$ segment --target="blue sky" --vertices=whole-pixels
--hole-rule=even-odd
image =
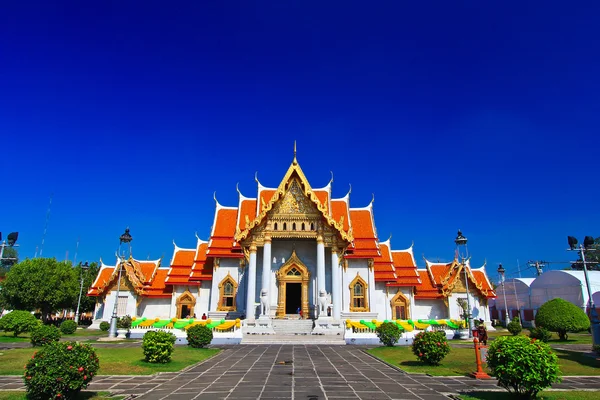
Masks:
[[[0,198],[0,231],[20,231],[21,257],[33,257],[41,244],[49,198],[54,196],[42,255],[73,259],[79,238],[78,260],[113,262],[119,235],[130,226],[136,258],[172,257],[172,239],[181,247],[195,246],[195,232],[207,239],[214,213],[213,191],[222,205],[237,205],[236,182],[245,196],[255,196],[254,172],[265,186],[277,186],[293,158],[293,141],[297,140],[299,161],[313,187],[325,186],[334,171],[333,197],[342,197],[352,184],[351,206],[364,207],[375,193],[374,213],[381,241],[392,235],[392,248],[414,247],[419,266],[423,255],[432,260],[451,260],[457,228],[464,230],[475,266],[487,260],[493,276],[500,261],[512,276],[529,258],[563,262],[575,256],[566,252],[566,236],[599,235],[600,209],[593,204],[600,191],[595,175],[600,121],[600,68],[598,4],[553,2],[487,4],[483,2],[431,2],[424,4],[344,2],[158,2],[147,1],[89,5],[78,2],[4,2],[0,7],[0,131],[2,135],[3,194]]]

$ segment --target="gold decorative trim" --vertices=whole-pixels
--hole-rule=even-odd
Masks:
[[[189,311],[189,316],[194,316],[194,309],[196,304],[196,300],[188,288],[176,299],[176,314],[178,319],[185,318],[182,314],[182,310],[183,306],[189,306],[190,310]]]
[[[392,316],[396,317],[395,312],[395,307],[399,305],[405,305],[405,314],[406,312],[405,318],[394,318],[392,319],[411,319],[411,304],[409,298],[402,293],[400,289],[398,289],[397,293],[390,302],[390,304],[392,311]]]
[[[309,317],[308,296],[308,287],[310,279],[310,272],[306,266],[297,256],[294,249],[290,257],[280,268],[276,273],[276,278],[278,282],[278,304],[276,314],[277,319],[285,317],[286,297],[286,283],[301,283],[301,300],[302,318],[305,319]],[[288,272],[295,268],[300,275],[288,275]]]

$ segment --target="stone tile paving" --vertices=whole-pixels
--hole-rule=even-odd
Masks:
[[[127,394],[133,397],[146,400],[179,399],[283,399],[306,400],[341,399],[424,399],[429,400],[448,399],[448,395],[470,390],[498,390],[495,380],[482,381],[464,377],[433,377],[417,374],[407,374],[372,357],[356,346],[276,345],[242,345],[226,348],[217,356],[177,373],[162,373],[149,376],[100,376],[95,378],[88,390]],[[554,389],[600,389],[600,377],[567,377],[562,384],[554,385]],[[23,389],[21,377],[0,376],[0,389]]]

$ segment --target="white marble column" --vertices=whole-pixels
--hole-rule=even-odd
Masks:
[[[341,268],[339,264],[338,251],[337,247],[332,247],[332,256],[331,260],[332,268],[332,295],[333,311],[332,315],[334,319],[339,320],[341,317],[341,308],[342,304],[341,293]]]
[[[255,320],[255,313],[256,291],[256,265],[257,249],[255,244],[251,244],[250,249],[249,247],[250,256],[248,268],[247,279],[248,279],[246,305],[246,320],[252,322]]]
[[[321,292],[326,292],[325,277],[325,250],[323,238],[320,234],[317,237],[317,282],[318,296],[320,300],[321,296]],[[319,317],[326,316],[326,311],[325,313],[319,312],[318,315]],[[320,311],[319,300],[318,300],[317,305]]]
[[[262,295],[262,291],[266,291],[267,297],[267,304],[270,305],[270,294],[269,290],[270,286],[271,264],[271,239],[269,236],[265,236],[264,241],[263,253],[262,276],[262,280],[261,297]],[[261,309],[261,317],[262,315],[262,306]]]

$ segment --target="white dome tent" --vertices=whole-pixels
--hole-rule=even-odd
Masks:
[[[585,310],[589,298],[588,295],[584,273],[583,271],[566,270],[568,271],[549,271],[544,273],[535,279],[530,287],[530,295],[531,307],[537,310],[544,303],[555,298],[561,298],[570,302]],[[593,293],[600,291],[600,271],[589,271],[588,274],[591,291]]]
[[[497,314],[495,312],[494,319],[505,320],[505,297],[506,299],[506,306],[509,311],[509,318],[519,314],[522,321],[527,320],[521,312],[522,310],[531,309],[530,298],[530,287],[535,278],[514,278],[505,281],[504,286],[504,290],[501,284],[497,285],[496,292],[497,296],[495,300],[490,301],[490,307],[495,307]]]

